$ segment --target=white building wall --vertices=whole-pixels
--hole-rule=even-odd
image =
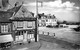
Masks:
[[[23,23],[23,29],[26,29],[27,27],[27,21],[23,21],[24,25]]]

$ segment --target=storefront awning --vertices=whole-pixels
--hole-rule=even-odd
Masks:
[[[12,42],[13,40],[12,35],[10,34],[6,35],[0,35],[0,43],[8,42]]]

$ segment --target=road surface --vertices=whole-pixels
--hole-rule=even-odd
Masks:
[[[72,43],[68,43],[68,42],[57,39],[56,39],[53,37],[48,36],[44,35],[40,35],[40,41],[42,45],[40,49],[38,50],[78,50],[79,48],[79,47],[75,45],[74,44],[74,47]]]
[[[55,37],[59,39],[61,39],[65,41],[72,42],[70,43],[75,43],[80,45],[80,32],[77,32],[72,29],[68,28],[51,28],[43,27],[39,27],[39,33],[42,32],[49,32],[49,34],[54,34],[55,32]]]

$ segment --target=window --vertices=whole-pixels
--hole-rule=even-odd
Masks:
[[[34,38],[34,33],[36,32],[32,31],[28,31],[28,35],[27,33],[28,37],[28,39],[30,39]]]
[[[33,28],[34,30],[35,26],[35,22],[27,22],[27,28]]]
[[[26,23],[29,24],[27,26],[28,28],[32,28],[33,27],[33,23],[31,22]]]
[[[8,25],[1,25],[1,33],[7,33],[8,31]]]
[[[30,39],[34,38],[34,34],[28,34],[28,39]]]
[[[23,28],[23,22],[22,21],[18,21],[17,24],[18,29],[19,28]]]

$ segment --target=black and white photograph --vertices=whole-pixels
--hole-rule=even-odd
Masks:
[[[0,50],[80,50],[80,0],[0,0]]]

